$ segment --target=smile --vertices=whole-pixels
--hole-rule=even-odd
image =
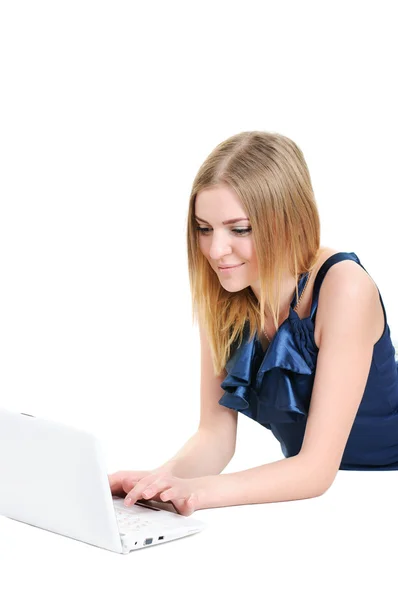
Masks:
[[[242,264],[230,267],[223,267],[225,268],[219,267],[219,270],[222,272],[227,272],[232,271],[238,268],[244,264],[243,262]]]

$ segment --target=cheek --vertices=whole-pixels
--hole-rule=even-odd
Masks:
[[[251,241],[251,253],[254,261],[255,260],[256,262],[256,255],[257,257],[256,250],[256,249],[253,241]]]
[[[212,242],[210,236],[200,236],[198,243],[199,250],[201,251],[206,258],[210,258],[209,256]]]
[[[251,262],[256,262],[256,255],[252,240],[248,240],[243,243],[241,248],[242,250],[242,254]]]
[[[207,254],[206,249],[206,245],[202,236],[198,240],[198,246],[200,251],[205,255]]]

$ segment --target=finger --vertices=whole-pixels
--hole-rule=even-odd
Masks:
[[[189,516],[195,511],[195,507],[191,500],[181,500],[175,499],[171,501],[170,501],[178,513],[184,516]]]
[[[134,477],[129,476],[122,479],[122,488],[123,490],[126,494],[130,492],[136,485],[139,481],[143,480],[143,478],[147,476],[144,475],[138,476],[138,475]]]
[[[190,516],[195,510],[195,497],[193,493],[192,493],[188,499],[186,500],[184,510],[185,508],[184,515],[185,516]]]
[[[120,493],[124,491],[123,484],[123,479],[127,478],[134,479],[138,477],[142,477],[149,472],[145,471],[138,471],[134,472],[130,471],[119,471],[108,475],[109,484],[113,493]]]
[[[137,500],[141,498],[148,499],[155,497],[159,497],[159,492],[163,491],[167,487],[168,483],[164,481],[156,481],[156,475],[150,478],[146,478],[137,484],[127,495],[125,499],[125,505],[129,505],[134,504]]]
[[[176,490],[175,488],[171,487],[170,488],[164,491],[160,494],[160,499],[165,502],[177,499]]]
[[[192,514],[195,510],[195,496],[193,492],[186,498],[178,498],[178,494],[175,488],[170,488],[164,492],[160,496],[161,500],[166,502],[167,501],[171,502],[175,506],[176,510],[185,516]]]
[[[127,475],[128,471],[121,471],[111,474],[108,475],[108,479],[109,483],[112,493],[119,493],[123,492],[122,481],[123,477]]]
[[[140,474],[141,478],[144,474],[148,475],[148,471],[116,471],[116,473],[112,473],[108,475],[109,484],[112,485],[120,485],[123,478],[128,477],[129,477],[133,478]]]
[[[154,474],[144,478],[134,486],[133,490],[128,493],[125,499],[124,504],[127,506],[134,504],[139,498],[144,498],[143,493],[147,488],[151,487],[150,493],[151,495],[152,491],[156,494],[164,489],[165,486],[169,485],[167,478],[163,479],[159,479],[159,474]],[[146,495],[144,499],[147,499]]]
[[[159,495],[170,486],[170,480],[166,478],[162,478],[157,480],[153,482],[147,487],[142,491],[142,498],[149,499]]]

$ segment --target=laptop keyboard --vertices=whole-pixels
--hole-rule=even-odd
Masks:
[[[135,531],[139,531],[149,526],[154,524],[154,521],[146,517],[132,513],[119,507],[115,507],[115,512],[120,533],[125,533]]]

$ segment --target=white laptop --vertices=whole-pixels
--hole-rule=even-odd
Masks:
[[[125,508],[123,498],[112,496],[102,448],[98,440],[90,433],[44,419],[0,409],[0,515],[118,553],[127,554],[133,550],[170,541],[204,530],[205,524],[196,519],[178,514],[171,504],[142,499],[132,506]]]

